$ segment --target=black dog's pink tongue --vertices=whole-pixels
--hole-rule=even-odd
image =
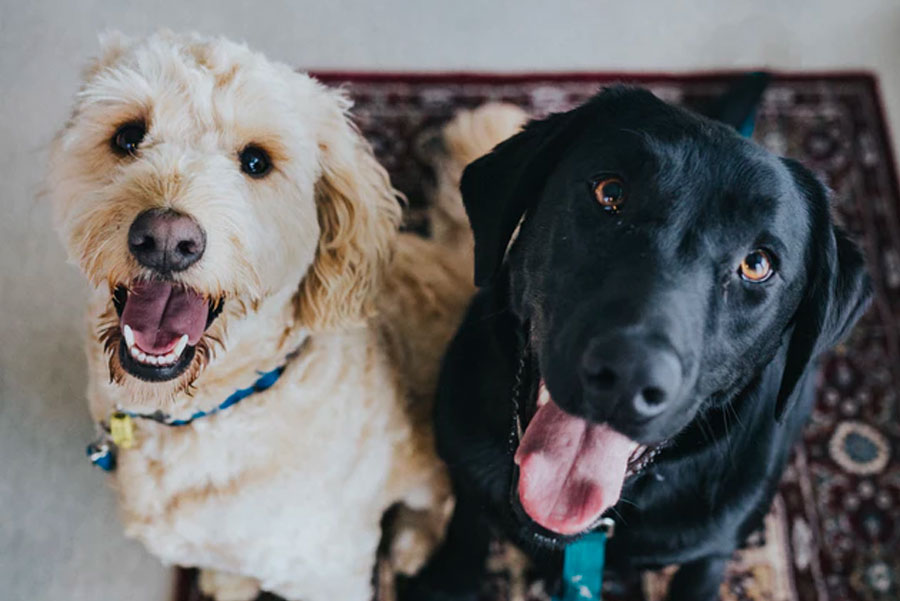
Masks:
[[[133,331],[136,345],[145,352],[158,355],[167,353],[173,349],[181,337],[187,333],[189,345],[196,345],[203,333],[208,315],[208,304],[206,299],[193,290],[166,282],[152,281],[135,283],[129,291],[120,322],[123,328],[126,324]]]
[[[541,394],[547,401],[540,407],[527,427],[515,456],[519,471],[518,494],[523,509],[535,522],[556,533],[568,535],[581,533],[591,527],[599,518],[603,512],[617,502],[625,479],[628,461],[638,444],[607,426],[594,424],[565,412],[550,398],[542,381]]]

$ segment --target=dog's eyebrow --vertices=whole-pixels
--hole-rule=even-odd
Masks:
[[[635,137],[641,146],[648,151],[655,153],[657,152],[657,146],[661,144],[661,141],[657,139],[649,132],[630,128],[621,128],[616,131]]]
[[[659,164],[657,170],[661,171],[666,167],[675,168],[683,164],[684,160],[680,155],[678,158],[678,163],[672,163],[667,166],[666,161],[670,160],[672,144],[658,139],[650,132],[629,128],[618,128],[615,133],[622,134],[623,139],[627,137],[628,142],[633,141],[637,143],[629,149],[630,156],[640,156],[642,160],[655,160]]]
[[[688,160],[699,157],[700,145],[693,143],[692,136],[686,133],[683,137],[675,139],[661,139],[650,132],[625,128],[621,128],[621,132],[635,136],[642,149],[658,158],[662,162],[670,162],[673,168],[679,168],[684,166]]]
[[[649,137],[648,131],[646,132],[629,128],[621,128],[617,131],[627,134],[631,134],[639,138],[639,140],[643,141]]]

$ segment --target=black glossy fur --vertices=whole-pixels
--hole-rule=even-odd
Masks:
[[[871,290],[860,251],[831,221],[826,189],[810,172],[794,161],[778,158],[722,124],[668,105],[644,90],[620,87],[606,90],[578,109],[535,122],[466,169],[461,188],[476,240],[476,281],[481,287],[445,359],[436,414],[439,450],[450,469],[458,501],[446,542],[421,574],[403,589],[406,599],[475,599],[491,532],[498,529],[521,545],[551,577],[559,570],[559,550],[569,541],[534,524],[517,506],[511,444],[512,398],[521,357],[527,353],[521,376],[524,402],[533,403],[538,378],[544,378],[555,402],[568,412],[612,427],[641,443],[668,445],[651,466],[626,481],[619,503],[608,513],[618,524],[607,553],[610,568],[626,574],[674,563],[681,564],[668,595],[672,600],[716,600],[725,562],[766,514],[790,450],[811,410],[816,357],[846,334],[864,310]],[[652,369],[657,351],[676,357],[681,370],[658,416],[637,415],[629,403],[599,390],[590,370],[626,355],[625,370],[638,363]],[[737,274],[742,258],[758,247],[772,254],[776,275],[761,284],[745,281]],[[604,210],[595,200],[591,182],[611,175],[622,179],[627,196],[619,211]],[[508,243],[523,216],[520,232],[507,253]]]

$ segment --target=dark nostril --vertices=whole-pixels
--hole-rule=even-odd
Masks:
[[[666,398],[666,393],[658,387],[647,387],[642,390],[641,393],[643,397],[649,405],[654,406],[662,404]]]
[[[611,369],[607,368],[602,368],[595,374],[591,378],[592,383],[596,389],[607,390],[612,388],[615,386],[617,379],[615,372]]]
[[[177,246],[177,251],[183,255],[193,255],[196,251],[196,242],[192,241],[185,240],[178,243]]]
[[[652,387],[642,389],[632,400],[634,409],[639,416],[646,418],[653,417],[663,412],[667,408],[665,392],[658,388]]]
[[[156,245],[156,241],[153,237],[149,236],[144,236],[137,242],[133,244],[134,247],[145,250],[151,251],[155,249]]]

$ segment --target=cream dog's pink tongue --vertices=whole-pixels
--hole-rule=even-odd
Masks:
[[[164,354],[172,350],[182,336],[187,333],[189,345],[196,345],[204,331],[209,310],[206,299],[193,290],[165,282],[137,282],[129,291],[120,321],[121,325],[128,325],[133,332],[137,346],[145,352],[156,354]]]
[[[551,399],[539,408],[527,427],[515,456],[519,470],[518,495],[523,508],[534,521],[549,530],[562,534],[576,534],[584,531],[594,524],[603,512],[617,502],[624,482],[628,461],[638,444],[605,425],[593,424],[565,412]]]

